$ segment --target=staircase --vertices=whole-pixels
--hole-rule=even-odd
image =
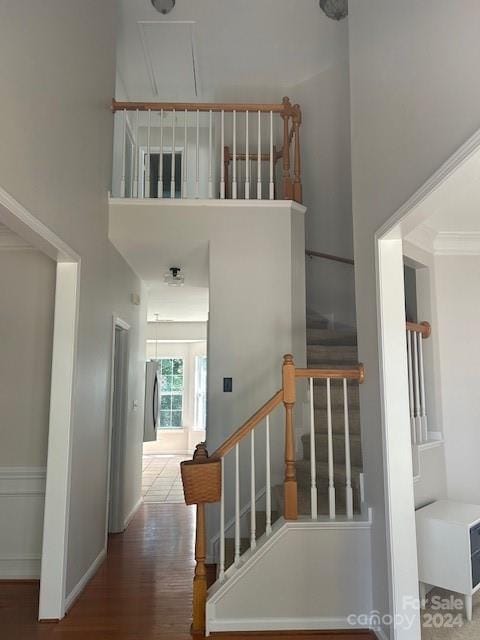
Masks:
[[[307,321],[307,364],[308,368],[325,367],[337,369],[355,365],[358,361],[356,332],[346,329],[329,329],[327,320],[317,317],[309,317]],[[329,515],[328,490],[328,443],[327,420],[327,394],[325,384],[315,379],[314,385],[316,482],[318,499],[318,515]],[[345,442],[344,423],[343,386],[341,380],[331,380],[331,397],[334,467],[334,481],[336,492],[337,514],[346,514]],[[354,513],[359,514],[361,510],[361,497],[360,478],[363,469],[362,462],[359,397],[359,384],[355,381],[348,381],[348,388],[351,466]],[[305,433],[301,438],[302,448],[297,453],[296,467],[299,515],[311,515],[310,433]],[[283,485],[277,485],[274,489],[274,493],[280,514],[283,510]]]

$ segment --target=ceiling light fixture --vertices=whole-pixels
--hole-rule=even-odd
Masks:
[[[319,0],[320,7],[329,18],[333,19],[338,21],[344,19],[348,14],[348,0]]]
[[[169,267],[169,273],[164,274],[164,283],[170,286],[184,286],[184,276],[180,274],[181,268],[179,267]]]
[[[175,6],[176,0],[151,0],[152,4],[157,11],[164,15],[168,14]]]

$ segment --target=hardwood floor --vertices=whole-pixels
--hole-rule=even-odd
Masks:
[[[36,622],[38,602],[38,585],[34,583],[0,583],[0,639],[8,640],[190,640],[190,634],[194,539],[194,508],[178,504],[146,504],[141,507],[125,533],[110,537],[107,559],[61,623],[41,623]],[[341,635],[328,633],[322,638],[364,640],[375,637],[367,633],[349,633]],[[281,634],[282,640],[319,638],[317,634]],[[219,634],[222,638],[251,639],[265,634]]]

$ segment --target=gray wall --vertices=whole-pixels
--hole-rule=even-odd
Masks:
[[[67,581],[67,593],[76,585],[104,545],[108,440],[107,431],[112,322],[112,313],[121,314],[132,327],[130,350],[129,407],[137,399],[140,409],[129,411],[125,498],[127,513],[140,495],[140,447],[143,393],[140,385],[144,367],[144,336],[139,336],[141,308],[130,305],[129,292],[140,292],[140,282],[107,240],[107,194],[111,180],[112,135],[113,121],[109,106],[114,91],[116,7],[114,0],[87,0],[81,3],[71,0],[4,0],[0,6],[0,23],[3,27],[0,42],[0,59],[4,60],[0,77],[0,96],[2,107],[0,161],[1,186],[81,255],[81,273],[77,365],[76,369]]]
[[[378,358],[374,233],[419,186],[480,126],[480,85],[476,79],[480,62],[478,35],[480,28],[480,5],[474,0],[453,3],[446,0],[405,0],[401,3],[394,0],[364,0],[350,3],[349,29],[350,35],[350,57],[354,242],[356,266],[357,315],[360,360],[366,364],[367,380],[361,391],[361,402],[367,499],[374,508],[375,517],[372,535],[374,608],[388,609],[387,566],[385,536],[382,444]]]
[[[348,23],[344,21],[335,25],[336,34],[332,56],[333,62],[314,76],[289,89],[292,101],[300,104],[302,111],[301,144],[304,203],[307,207],[305,235],[307,249],[348,257],[353,257],[350,149],[350,108],[348,42]],[[353,326],[355,322],[354,272],[352,266],[314,258],[306,263],[307,287],[307,306],[310,310],[330,317],[333,322]]]
[[[15,467],[46,467],[49,410],[53,323],[53,308],[55,296],[55,263],[49,258],[32,248],[10,249],[0,250],[0,298],[2,302],[0,313],[0,336],[2,354],[0,360],[0,466]]]

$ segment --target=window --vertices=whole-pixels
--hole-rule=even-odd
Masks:
[[[196,429],[206,429],[206,411],[207,405],[206,401],[207,395],[207,356],[197,356],[195,359],[195,421],[194,425]]]
[[[159,428],[182,428],[184,377],[184,363],[182,358],[163,358],[158,360],[158,368],[160,387],[160,400],[159,423]]]

